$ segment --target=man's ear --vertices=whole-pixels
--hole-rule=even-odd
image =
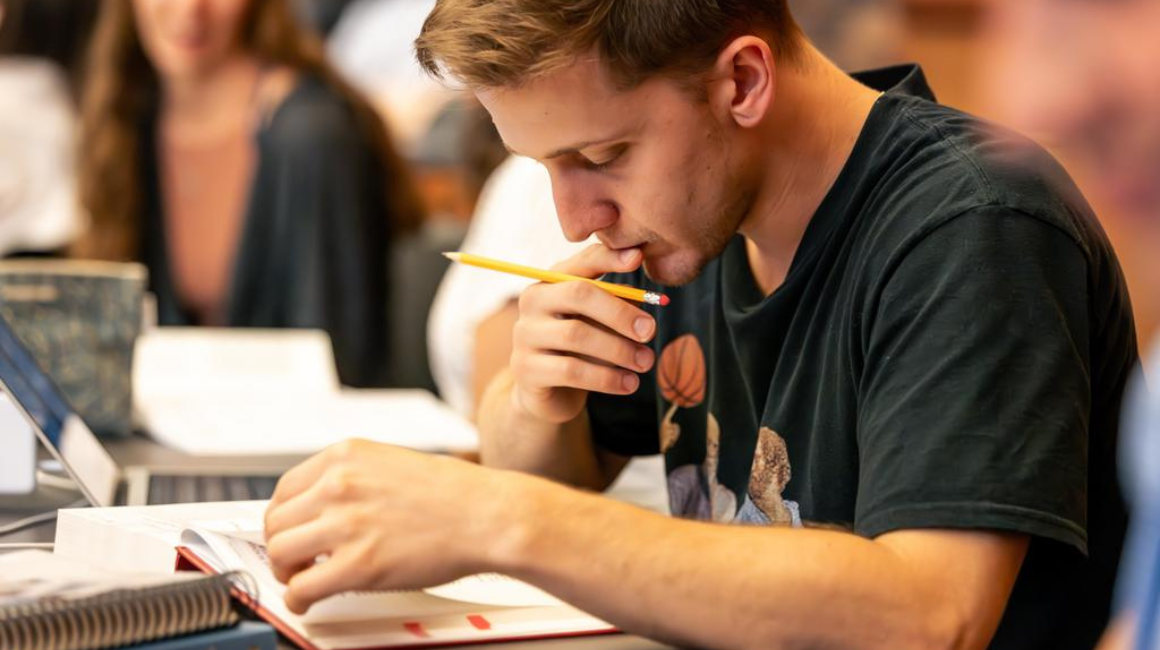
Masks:
[[[714,111],[728,114],[733,121],[743,128],[752,128],[761,123],[772,107],[776,94],[776,64],[767,42],[755,36],[747,35],[736,38],[724,47],[715,61],[709,84],[709,95]]]

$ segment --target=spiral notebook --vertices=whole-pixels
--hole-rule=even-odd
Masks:
[[[67,560],[42,551],[27,551],[0,556],[0,648],[8,650],[98,650],[152,641],[235,625],[241,619],[231,600],[231,589],[249,580],[235,573],[209,577],[185,575],[122,574],[103,571],[82,563]]]

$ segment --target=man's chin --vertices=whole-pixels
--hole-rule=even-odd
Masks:
[[[675,260],[663,258],[652,260],[646,257],[643,263],[643,271],[650,280],[664,286],[676,287],[688,284],[699,276],[705,264],[688,264]]]

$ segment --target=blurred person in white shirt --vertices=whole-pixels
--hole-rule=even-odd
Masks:
[[[76,194],[75,159],[77,115],[67,68],[75,63],[91,26],[93,3],[70,0],[0,0],[0,187],[0,254],[54,252],[67,246],[82,229],[85,221]]]

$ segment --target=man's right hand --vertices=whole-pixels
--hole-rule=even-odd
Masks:
[[[655,354],[647,344],[656,332],[655,318],[635,305],[616,297],[587,282],[567,282],[558,284],[540,283],[526,289],[519,298],[519,319],[514,328],[511,367],[515,383],[511,398],[516,406],[536,418],[558,424],[569,422],[581,414],[589,391],[620,395],[634,394],[641,382],[637,373],[649,371],[655,362]],[[635,271],[643,261],[641,250],[612,251],[597,243],[552,268],[557,271],[594,279],[606,273]]]

